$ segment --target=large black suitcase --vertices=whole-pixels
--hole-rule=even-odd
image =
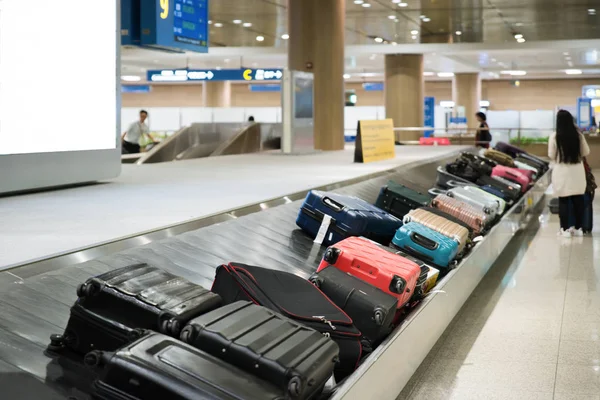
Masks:
[[[268,309],[245,301],[238,301],[191,320],[181,333],[182,340],[208,353],[274,384],[288,394],[291,399],[309,399],[320,393],[325,384],[333,374],[334,366],[338,361],[339,351],[338,345],[329,338],[310,328],[303,326]]]
[[[480,175],[484,175],[491,176],[493,169],[498,164],[493,161],[468,152],[462,152],[459,159],[467,163],[474,169],[479,172]]]
[[[93,398],[99,400],[147,400],[151,399],[180,400],[286,400],[285,393],[273,385],[191,346],[173,338],[157,333],[150,333],[137,341],[120,349],[114,353],[95,351],[86,356],[86,363],[91,366],[100,366],[100,378],[93,384]]]
[[[363,351],[361,340],[361,333],[355,326],[351,318],[325,295],[307,280],[289,273],[236,263],[218,266],[212,290],[221,296],[224,304],[229,304],[242,300],[251,301],[268,308],[302,324],[310,327],[332,338],[338,345],[340,349],[340,361],[335,368],[335,374],[338,381],[353,372],[357,366]]]
[[[333,302],[350,316],[359,330],[370,343],[376,344],[392,331],[394,319],[398,305],[397,298],[333,266],[330,266],[311,276],[310,281],[328,296]]]
[[[522,155],[517,156],[516,160],[536,169],[538,171],[537,176],[541,176],[547,171],[548,167],[543,161],[533,158],[529,157],[525,154],[520,154]]]
[[[436,185],[440,188],[447,190],[450,189],[448,182],[453,181],[463,182],[466,184],[471,184],[472,182],[452,174],[448,172],[445,166],[438,166],[437,170],[437,174]]]
[[[387,185],[382,188],[378,197],[375,205],[396,217],[401,219],[411,210],[430,205],[430,199],[428,195],[421,193],[403,185],[397,183],[393,181],[389,181]]]
[[[476,182],[478,178],[482,175],[480,171],[474,167],[466,160],[460,158],[455,161],[447,164],[446,165],[446,171],[451,174],[470,182]]]
[[[181,330],[190,319],[216,308],[222,303],[219,296],[187,280],[146,264],[137,264],[111,271],[88,280],[77,289],[78,299],[72,308],[69,321],[63,335],[53,335],[49,349],[56,351],[67,349],[81,355],[93,350],[102,350],[113,351],[138,337],[141,330],[152,330],[178,337]]]

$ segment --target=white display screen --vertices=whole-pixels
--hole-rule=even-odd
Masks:
[[[117,145],[117,9],[115,1],[98,0],[0,0],[0,155],[73,151],[115,149]]]

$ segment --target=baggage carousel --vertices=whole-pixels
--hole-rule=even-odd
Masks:
[[[210,217],[196,223],[195,229],[172,237],[173,231],[163,233],[167,238],[70,266],[61,266],[59,262],[41,267],[34,265],[21,267],[0,275],[0,384],[3,399],[87,399],[84,382],[89,376],[84,367],[65,364],[44,354],[50,335],[62,332],[69,317],[69,309],[76,298],[76,286],[91,276],[134,263],[147,263],[188,279],[210,289],[217,265],[233,261],[281,270],[308,277],[316,270],[325,248],[314,244],[294,223],[305,191],[235,211]],[[440,282],[435,289],[333,394],[332,399],[395,399],[476,286],[518,230],[540,211],[535,207],[543,198],[550,179],[547,173],[503,218],[460,265]],[[359,182],[354,181],[318,188],[357,196],[374,203],[381,187],[390,179],[424,192],[435,183],[437,166],[456,158],[456,153],[442,158],[422,161],[372,175]],[[82,261],[99,256],[93,250],[72,256]],[[145,243],[141,236],[138,243]]]

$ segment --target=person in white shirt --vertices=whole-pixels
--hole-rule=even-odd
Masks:
[[[126,132],[122,136],[122,154],[135,154],[141,152],[140,141],[144,135],[149,135],[149,127],[145,123],[148,116],[148,112],[142,109],[139,114],[140,116],[139,120],[131,124]]]

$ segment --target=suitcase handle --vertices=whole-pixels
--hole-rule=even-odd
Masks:
[[[410,233],[410,239],[415,243],[427,249],[432,251],[437,249],[438,247],[438,243],[426,237],[415,232]]]
[[[343,210],[344,206],[341,204],[335,201],[329,197],[324,197],[322,201],[326,206],[332,209],[337,212],[341,212]]]

